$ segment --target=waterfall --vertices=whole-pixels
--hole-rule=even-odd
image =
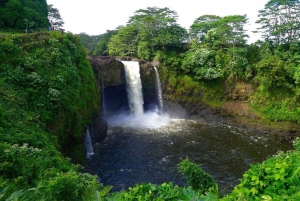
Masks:
[[[114,126],[123,126],[142,129],[147,128],[158,128],[162,126],[168,125],[170,123],[170,119],[168,114],[151,110],[144,112],[143,107],[144,104],[142,90],[142,85],[140,75],[140,67],[138,62],[128,61],[121,61],[124,66],[125,75],[126,79],[126,88],[129,105],[131,112],[130,114],[126,113],[122,113],[113,115],[108,117],[107,121],[109,125]],[[158,88],[159,99],[160,105],[160,112],[163,108],[160,83],[159,83],[157,88]],[[159,77],[157,77],[157,82],[160,82]]]
[[[91,137],[88,129],[87,129],[84,141],[84,143],[87,153],[87,157],[88,157],[94,154],[93,149]]]
[[[159,111],[162,112],[163,112],[164,109],[163,105],[162,90],[160,79],[158,71],[156,67],[154,65],[154,68],[156,76],[156,90],[159,106]]]
[[[144,101],[143,103],[142,86],[140,76],[140,71],[139,64],[138,62],[130,61],[120,61],[124,64],[126,77],[126,81],[127,85],[126,85],[128,97],[129,106],[132,114],[136,115],[143,114],[143,107]]]
[[[106,112],[105,99],[104,84],[103,73],[103,69],[101,68],[102,79],[101,80],[102,83],[101,84],[102,100],[102,111],[104,117]]]

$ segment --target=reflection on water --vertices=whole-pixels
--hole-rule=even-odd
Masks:
[[[279,150],[288,150],[290,146],[277,143],[270,140],[259,134],[227,126],[220,126],[204,124],[200,122],[189,120],[172,120],[169,125],[158,128],[134,128],[127,126],[122,126],[112,127],[106,139],[94,147],[94,154],[89,160],[90,165],[97,173],[101,182],[107,185],[113,185],[116,191],[133,186],[138,183],[150,182],[156,184],[171,181],[176,184],[182,186],[186,183],[184,179],[177,171],[177,165],[181,159],[188,157],[191,161],[202,165],[202,168],[213,176],[215,180],[226,193],[230,190],[238,183],[238,179],[242,177],[243,173],[249,168],[249,164],[259,163],[270,156],[274,154]]]

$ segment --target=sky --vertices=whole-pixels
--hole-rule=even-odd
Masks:
[[[81,33],[83,32],[89,35],[97,35],[105,33],[106,31],[115,29],[121,25],[125,25],[131,16],[133,16],[135,11],[149,7],[157,7],[162,8],[167,7],[172,10],[177,12],[178,16],[178,24],[187,29],[192,25],[195,19],[202,15],[208,14],[221,16],[234,15],[244,15],[246,14],[249,19],[249,23],[245,28],[250,36],[249,43],[255,42],[259,37],[259,35],[251,33],[256,29],[257,25],[254,23],[258,18],[258,11],[264,8],[264,5],[270,0],[126,0],[87,0],[83,1],[67,0],[47,0],[47,3],[52,5],[59,10],[62,18],[65,23],[64,29],[73,33]]]

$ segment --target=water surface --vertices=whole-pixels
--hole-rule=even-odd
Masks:
[[[203,169],[212,175],[215,180],[225,192],[232,190],[245,171],[249,168],[249,164],[260,163],[265,159],[277,153],[278,150],[287,150],[291,148],[289,145],[278,143],[268,139],[262,135],[232,127],[221,125],[211,125],[192,120],[172,120],[168,126],[163,126],[159,128],[134,128],[127,126],[115,126],[111,128],[107,138],[100,143],[94,146],[94,154],[89,160],[89,164],[97,173],[101,182],[106,185],[113,185],[115,191],[125,189],[136,184],[150,182],[155,184],[159,184],[171,181],[176,184],[181,186],[185,186],[185,181],[181,174],[177,172],[177,164],[183,159],[187,157],[194,163],[201,164]]]

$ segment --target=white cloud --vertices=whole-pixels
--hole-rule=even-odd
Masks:
[[[75,33],[85,32],[90,35],[96,35],[104,33],[108,30],[115,29],[117,26],[126,24],[130,16],[133,16],[135,11],[139,9],[143,9],[149,7],[167,7],[177,12],[179,16],[178,23],[185,28],[188,29],[196,18],[202,15],[209,14],[220,15],[218,16],[235,15],[237,14],[242,15],[247,14],[250,25],[246,27],[250,31],[255,30],[255,21],[257,20],[258,10],[263,9],[268,0],[251,0],[253,1],[245,0],[186,0],[182,1],[160,0],[126,0],[128,1],[120,0],[87,0],[83,1],[65,0],[47,0],[47,4],[53,4],[60,12],[65,24],[64,28],[68,31]],[[252,42],[258,39],[252,33],[248,33],[251,37],[250,41]]]

